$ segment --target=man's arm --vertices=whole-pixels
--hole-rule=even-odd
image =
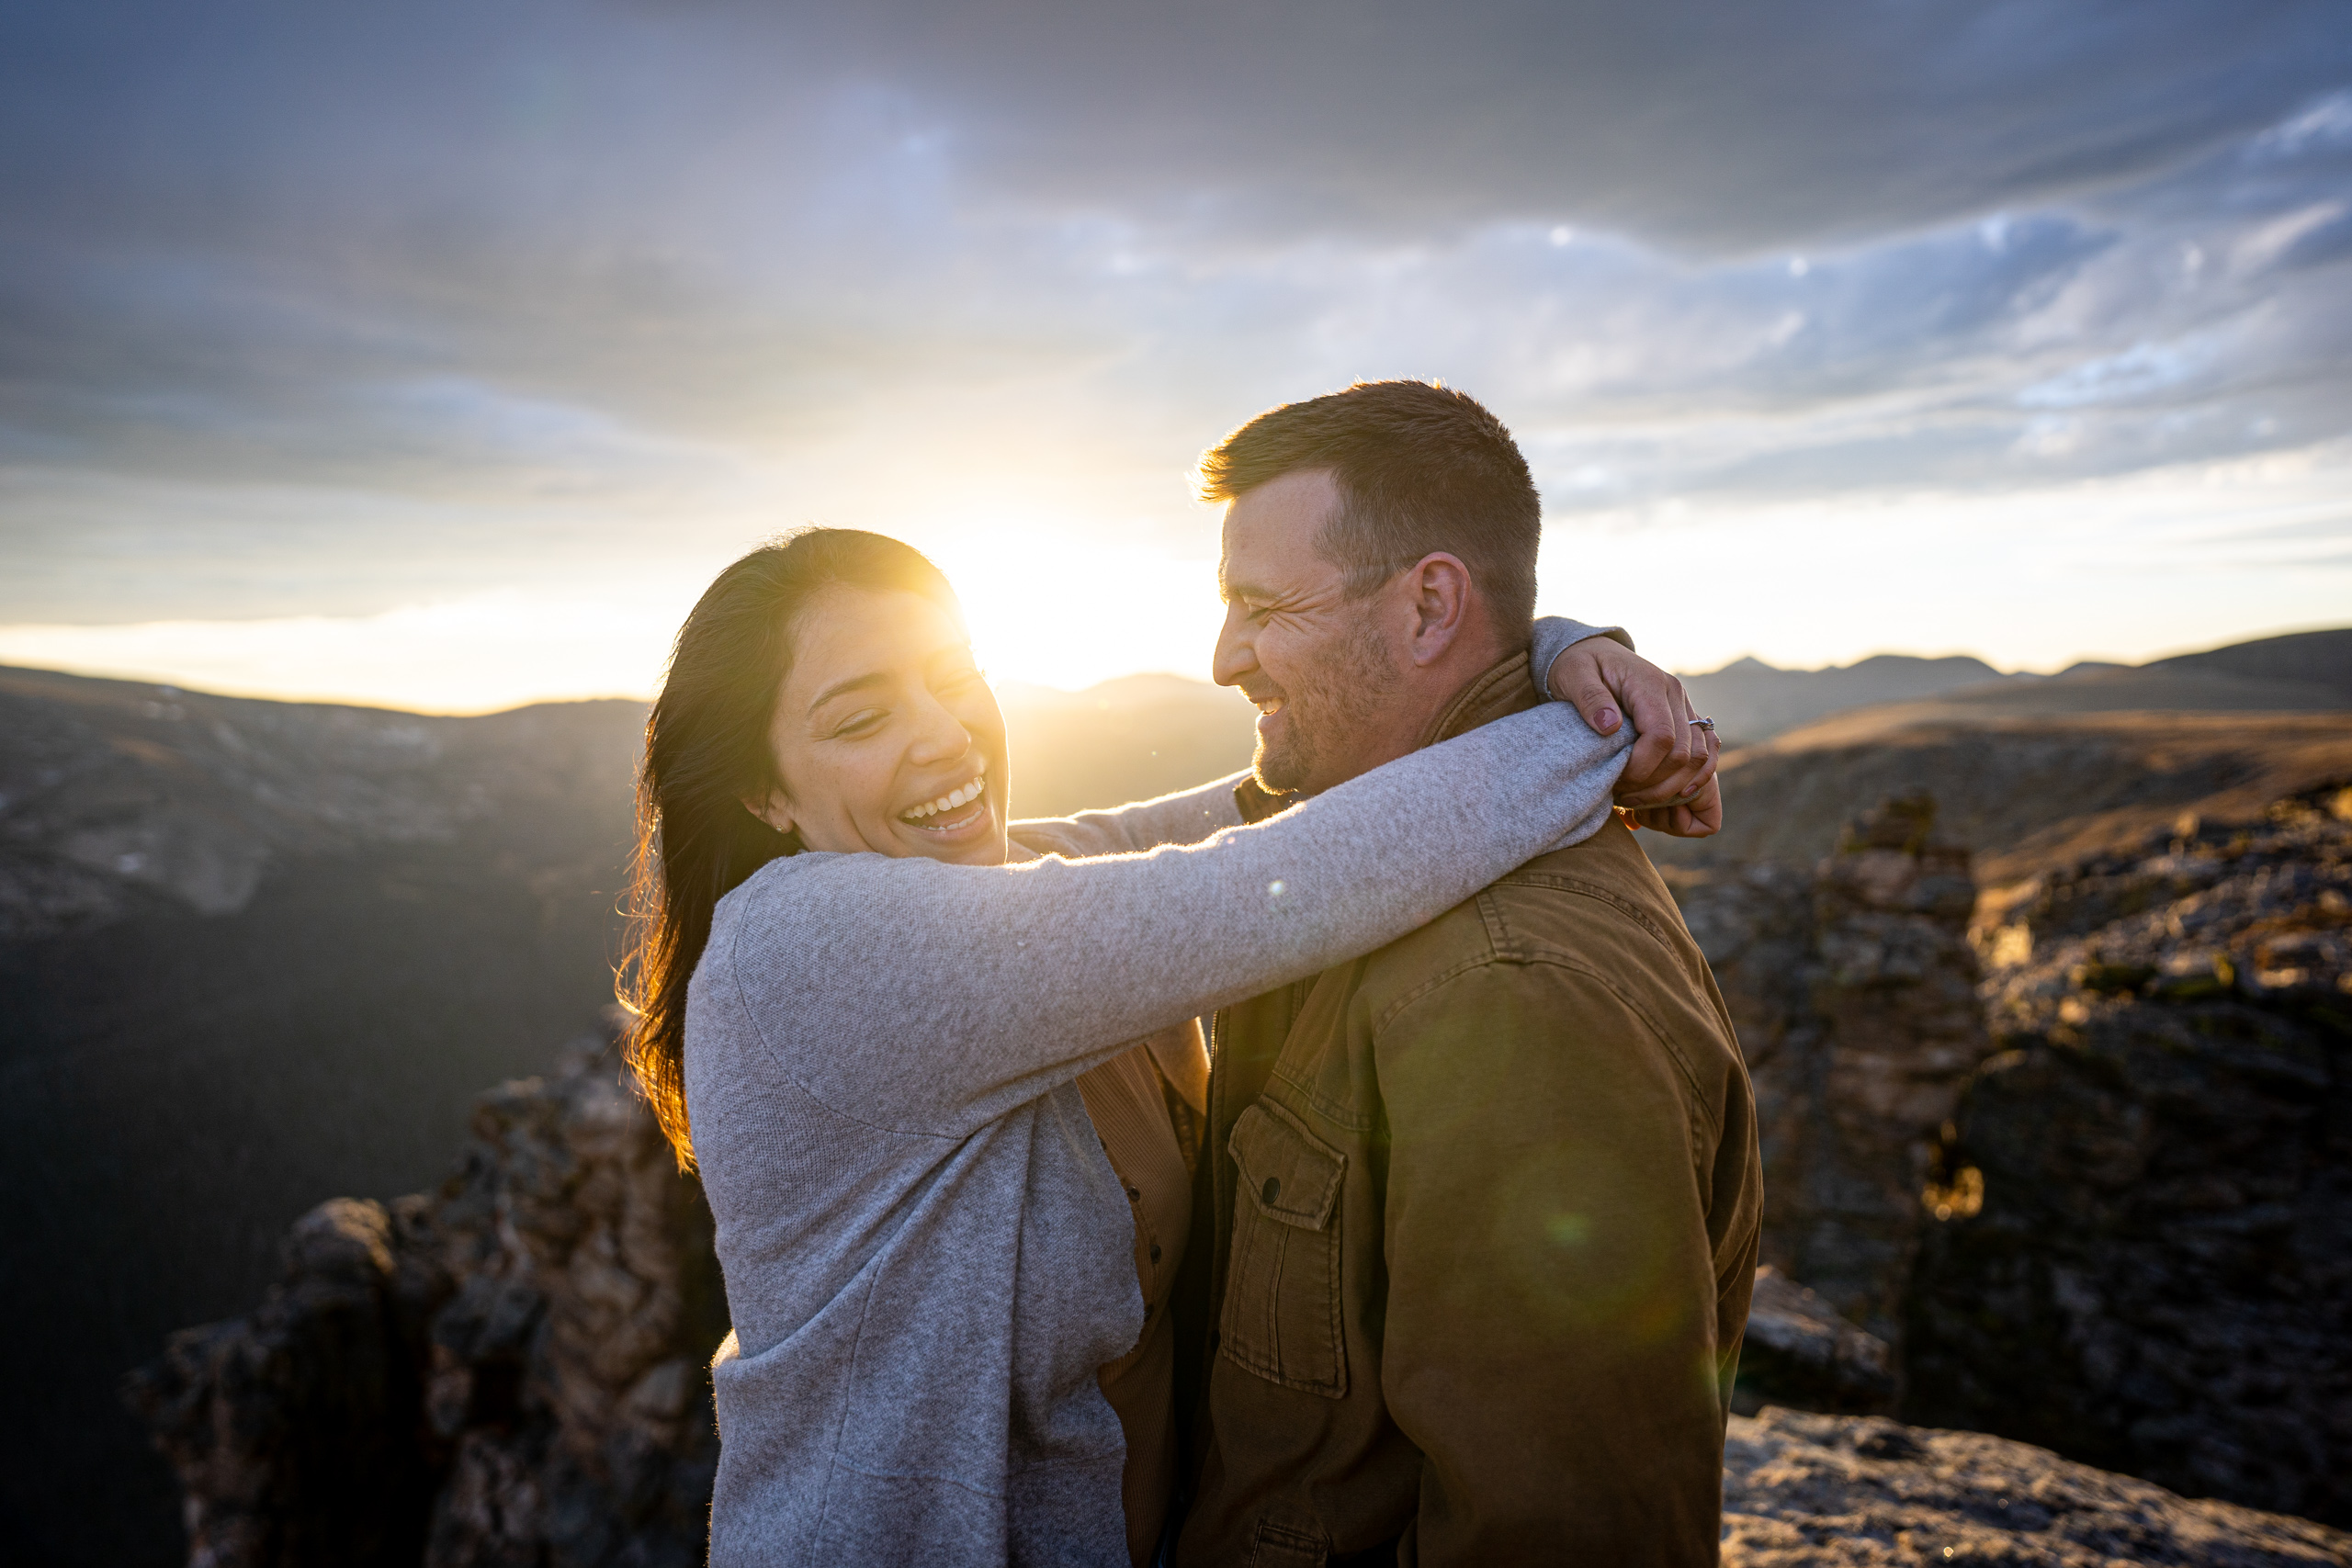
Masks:
[[[1392,1417],[1424,1455],[1415,1533],[1418,1562],[1428,1565],[1549,1561],[1682,1567],[1715,1562],[1720,1514],[1722,1412],[1717,1383],[1716,1278],[1693,1146],[1693,1100],[1670,1052],[1608,982],[1566,962],[1537,961],[1470,969],[1414,1001],[1381,1028],[1375,1048],[1393,1139],[1385,1221],[1389,1284],[1382,1358],[1382,1388]]]

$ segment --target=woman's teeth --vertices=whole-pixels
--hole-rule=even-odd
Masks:
[[[968,803],[980,795],[985,786],[985,764],[980,773],[956,790],[902,814],[902,819],[911,822],[917,822],[943,812],[953,810]]]

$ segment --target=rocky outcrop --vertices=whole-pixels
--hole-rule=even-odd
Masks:
[[[1730,874],[1678,875],[1675,888],[1691,931],[1713,966],[1738,1029],[1757,1094],[1767,1176],[1763,1259],[1817,1291],[1836,1312],[1899,1349],[1911,1267],[1926,1216],[1922,1202],[1939,1135],[1971,1072],[1990,1052],[1974,993],[1979,962],[1966,936],[1975,895],[1967,852],[1937,840],[1933,799],[1915,795],[1891,800],[1849,826],[1837,851],[1811,874],[1766,863]]]
[[[1742,1415],[1754,1415],[1767,1404],[1820,1412],[1881,1413],[1891,1409],[1897,1391],[1892,1351],[1886,1344],[1839,1317],[1819,1295],[1767,1265],[1757,1269],[1733,1405]]]
[[[2335,785],[2286,799],[2252,825],[2183,824],[2161,841],[2085,862],[1987,900],[1972,946],[1968,859],[1936,841],[1928,803],[1901,798],[1861,819],[1824,863],[1674,877],[1753,1061],[1773,1198],[1745,1363],[1728,1461],[1726,1561],[1738,1563],[2352,1562],[2340,1534],[2084,1468],[2094,1463],[2187,1493],[2343,1523],[2352,1460],[2352,795]],[[248,1318],[184,1333],[132,1386],[184,1483],[200,1562],[600,1564],[696,1561],[716,1450],[704,1364],[725,1324],[705,1212],[599,1041],[548,1079],[507,1086],[481,1100],[466,1167],[439,1191],[383,1205],[339,1200],[312,1213],[287,1238],[285,1278]],[[1986,1438],[1767,1407],[1883,1412],[1894,1399],[1906,1420],[2000,1432]]]
[[[2336,1522],[2352,1517],[2352,794],[2332,784],[2288,796],[2254,822],[2184,823],[2133,849],[2097,855],[1986,897],[1970,943],[1965,860],[1935,846],[1924,802],[1896,801],[1847,832],[1842,850],[1811,873],[1765,863],[1724,873],[1672,873],[1690,926],[1714,964],[1750,1061],[1764,1130],[1768,1202],[1763,1257],[1893,1348],[1906,1419],[2000,1433],[2195,1494]],[[1803,1379],[1781,1398],[1823,1408],[1857,1408]]]
[[[641,1105],[621,1089],[609,1040],[578,1045],[556,1076],[508,1084],[480,1100],[463,1167],[439,1191],[381,1204],[340,1198],[307,1214],[286,1239],[284,1277],[249,1317],[182,1332],[127,1385],[184,1488],[192,1561],[216,1568],[321,1563],[592,1568],[700,1562],[717,1443],[706,1367],[727,1323],[705,1206]]]
[[[1937,1157],[1949,1190],[1974,1195],[1931,1229],[1914,1284],[1908,1359],[1914,1417],[2010,1434],[2181,1489],[2339,1522],[2352,1522],[2352,791],[2335,784],[2286,798],[2255,824],[2183,824],[2137,851],[2101,856],[2016,889],[1980,933],[1992,964],[1984,993],[2002,1052],[1976,1075]]]
[[[1923,1430],[1883,1419],[1842,1417],[1771,1409],[1754,1419],[1733,1417],[1726,1442],[1723,1562],[1729,1568],[1878,1568],[1952,1563],[2021,1568],[2335,1568],[2352,1561],[2352,1536],[2312,1522],[2213,1501],[2185,1499],[2153,1484],[2094,1470],[2027,1445],[1971,1432]]]
[[[174,1335],[161,1360],[133,1375],[129,1389],[133,1404],[150,1423],[183,1488],[193,1564],[414,1563],[421,1557],[435,1469],[412,1414],[422,1407],[426,1324],[441,1288],[413,1249],[402,1257],[392,1220],[382,1205],[340,1198],[321,1205],[296,1224],[283,1243],[284,1278],[251,1316]]]
[[[284,1278],[247,1318],[184,1332],[130,1386],[185,1487],[192,1562],[213,1568],[324,1563],[462,1568],[698,1563],[717,1447],[705,1363],[725,1325],[706,1213],[694,1182],[677,1174],[646,1110],[619,1088],[609,1042],[590,1040],[551,1078],[512,1083],[481,1099],[464,1165],[440,1190],[384,1204],[337,1199],[305,1215],[286,1239]],[[2352,1562],[2352,1539],[2315,1524],[2179,1496],[1997,1438],[1772,1407],[1732,1419],[1726,1449],[1724,1561],[1736,1568],[1823,1568],[1901,1563],[2304,1565]],[[1853,1404],[1883,1400],[1890,1390],[1888,1348],[1838,1319],[1820,1297],[1767,1269],[1758,1280],[1742,1404],[1753,1407],[1759,1371],[1777,1378],[1773,1397]]]

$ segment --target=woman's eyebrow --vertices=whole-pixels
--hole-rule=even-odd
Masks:
[[[886,683],[888,678],[885,672],[876,671],[842,681],[823,690],[808,705],[808,712],[812,714],[827,703],[841,695],[855,691]]]

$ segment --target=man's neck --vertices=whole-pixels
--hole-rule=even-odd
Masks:
[[[1416,750],[1449,739],[1513,713],[1539,705],[1544,700],[1531,677],[1528,653],[1515,652],[1498,659],[1464,685],[1446,705],[1428,719],[1416,739]]]
[[[1491,636],[1459,642],[1441,662],[1415,671],[1386,704],[1388,739],[1376,761],[1368,764],[1363,771],[1403,757],[1430,743],[1432,728],[1479,681],[1517,649],[1505,650]]]

